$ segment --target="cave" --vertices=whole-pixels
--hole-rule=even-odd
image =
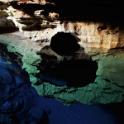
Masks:
[[[80,1],[54,0],[0,0],[0,124],[59,124],[124,124],[123,114],[124,116],[124,35],[124,26],[123,5],[121,1],[95,0]]]
[[[44,47],[41,51],[41,56],[43,60],[42,61],[40,65],[41,70],[42,74],[40,76],[41,80],[44,81],[48,81],[54,84],[59,85],[65,85],[75,87],[84,86],[90,84],[88,83],[93,83],[96,77],[97,66],[97,62],[92,60],[92,59],[90,56],[85,53],[84,48],[83,48],[78,44],[79,40],[77,37],[70,33],[58,32],[58,33],[54,35],[51,39],[51,41],[50,46]],[[50,49],[55,52],[51,56],[51,51],[49,55],[48,49]],[[62,60],[58,60],[56,55],[58,55],[62,57]]]

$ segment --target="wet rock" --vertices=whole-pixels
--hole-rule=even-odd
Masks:
[[[6,17],[8,16],[7,12],[3,11],[0,11],[0,16],[1,18]]]
[[[18,29],[12,21],[8,19],[4,18],[0,18],[0,34],[5,33],[9,33],[13,32],[18,31]]]

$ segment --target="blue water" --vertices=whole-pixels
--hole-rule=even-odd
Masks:
[[[4,58],[0,58],[0,124],[120,124],[115,116],[116,114],[112,112],[112,110],[108,108],[101,105],[88,105],[84,104],[76,103],[69,105],[65,105],[61,102],[55,99],[46,97],[39,96],[36,91],[32,86],[31,88],[30,82],[28,76],[28,74],[17,65],[14,63],[7,62]]]

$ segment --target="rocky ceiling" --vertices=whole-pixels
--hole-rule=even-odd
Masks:
[[[0,0],[0,43],[6,45],[8,52],[4,55],[8,56],[9,53],[17,55],[16,60],[18,57],[18,63],[29,73],[32,86],[36,88],[37,92],[41,95],[49,96],[55,97],[62,100],[66,102],[70,102],[79,101],[83,103],[102,103],[119,102],[123,100],[124,94],[124,80],[123,76],[124,70],[124,51],[123,53],[124,41],[123,24],[122,7],[121,3],[117,3],[108,1],[103,1],[89,0],[82,2],[83,1],[74,2],[76,1],[67,2],[67,0],[51,0],[47,1],[43,0]],[[44,80],[46,79],[43,74],[40,78],[39,76],[42,72],[42,63],[47,61],[47,56],[49,61],[53,62],[56,64],[60,63],[64,61],[64,59],[68,60],[73,59],[84,59],[84,52],[89,63],[89,60],[97,65],[97,69],[95,73],[96,77],[93,81],[85,86],[75,87],[67,87],[64,82],[64,86],[58,86],[63,82],[58,82],[54,79],[49,77],[49,80]],[[59,32],[69,33],[77,38],[78,44],[81,48],[79,51],[77,49],[76,54],[72,55],[63,55],[59,54],[52,49],[50,45],[51,43],[51,38]],[[91,69],[92,73],[92,66],[86,65],[86,70]],[[82,77],[85,73],[83,70],[83,75],[78,72]],[[9,57],[10,61],[14,58]],[[84,64],[81,69],[84,69]],[[44,62],[44,55],[46,60]],[[65,48],[62,48],[63,51]],[[2,44],[0,47],[2,48]]]

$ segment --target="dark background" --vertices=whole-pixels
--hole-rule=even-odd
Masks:
[[[60,13],[64,18],[65,19],[77,20],[82,21],[82,20],[97,21],[103,21],[111,23],[122,24],[123,24],[124,19],[123,14],[123,4],[122,2],[118,0],[119,1],[111,0],[53,0],[57,5],[58,9]]]

